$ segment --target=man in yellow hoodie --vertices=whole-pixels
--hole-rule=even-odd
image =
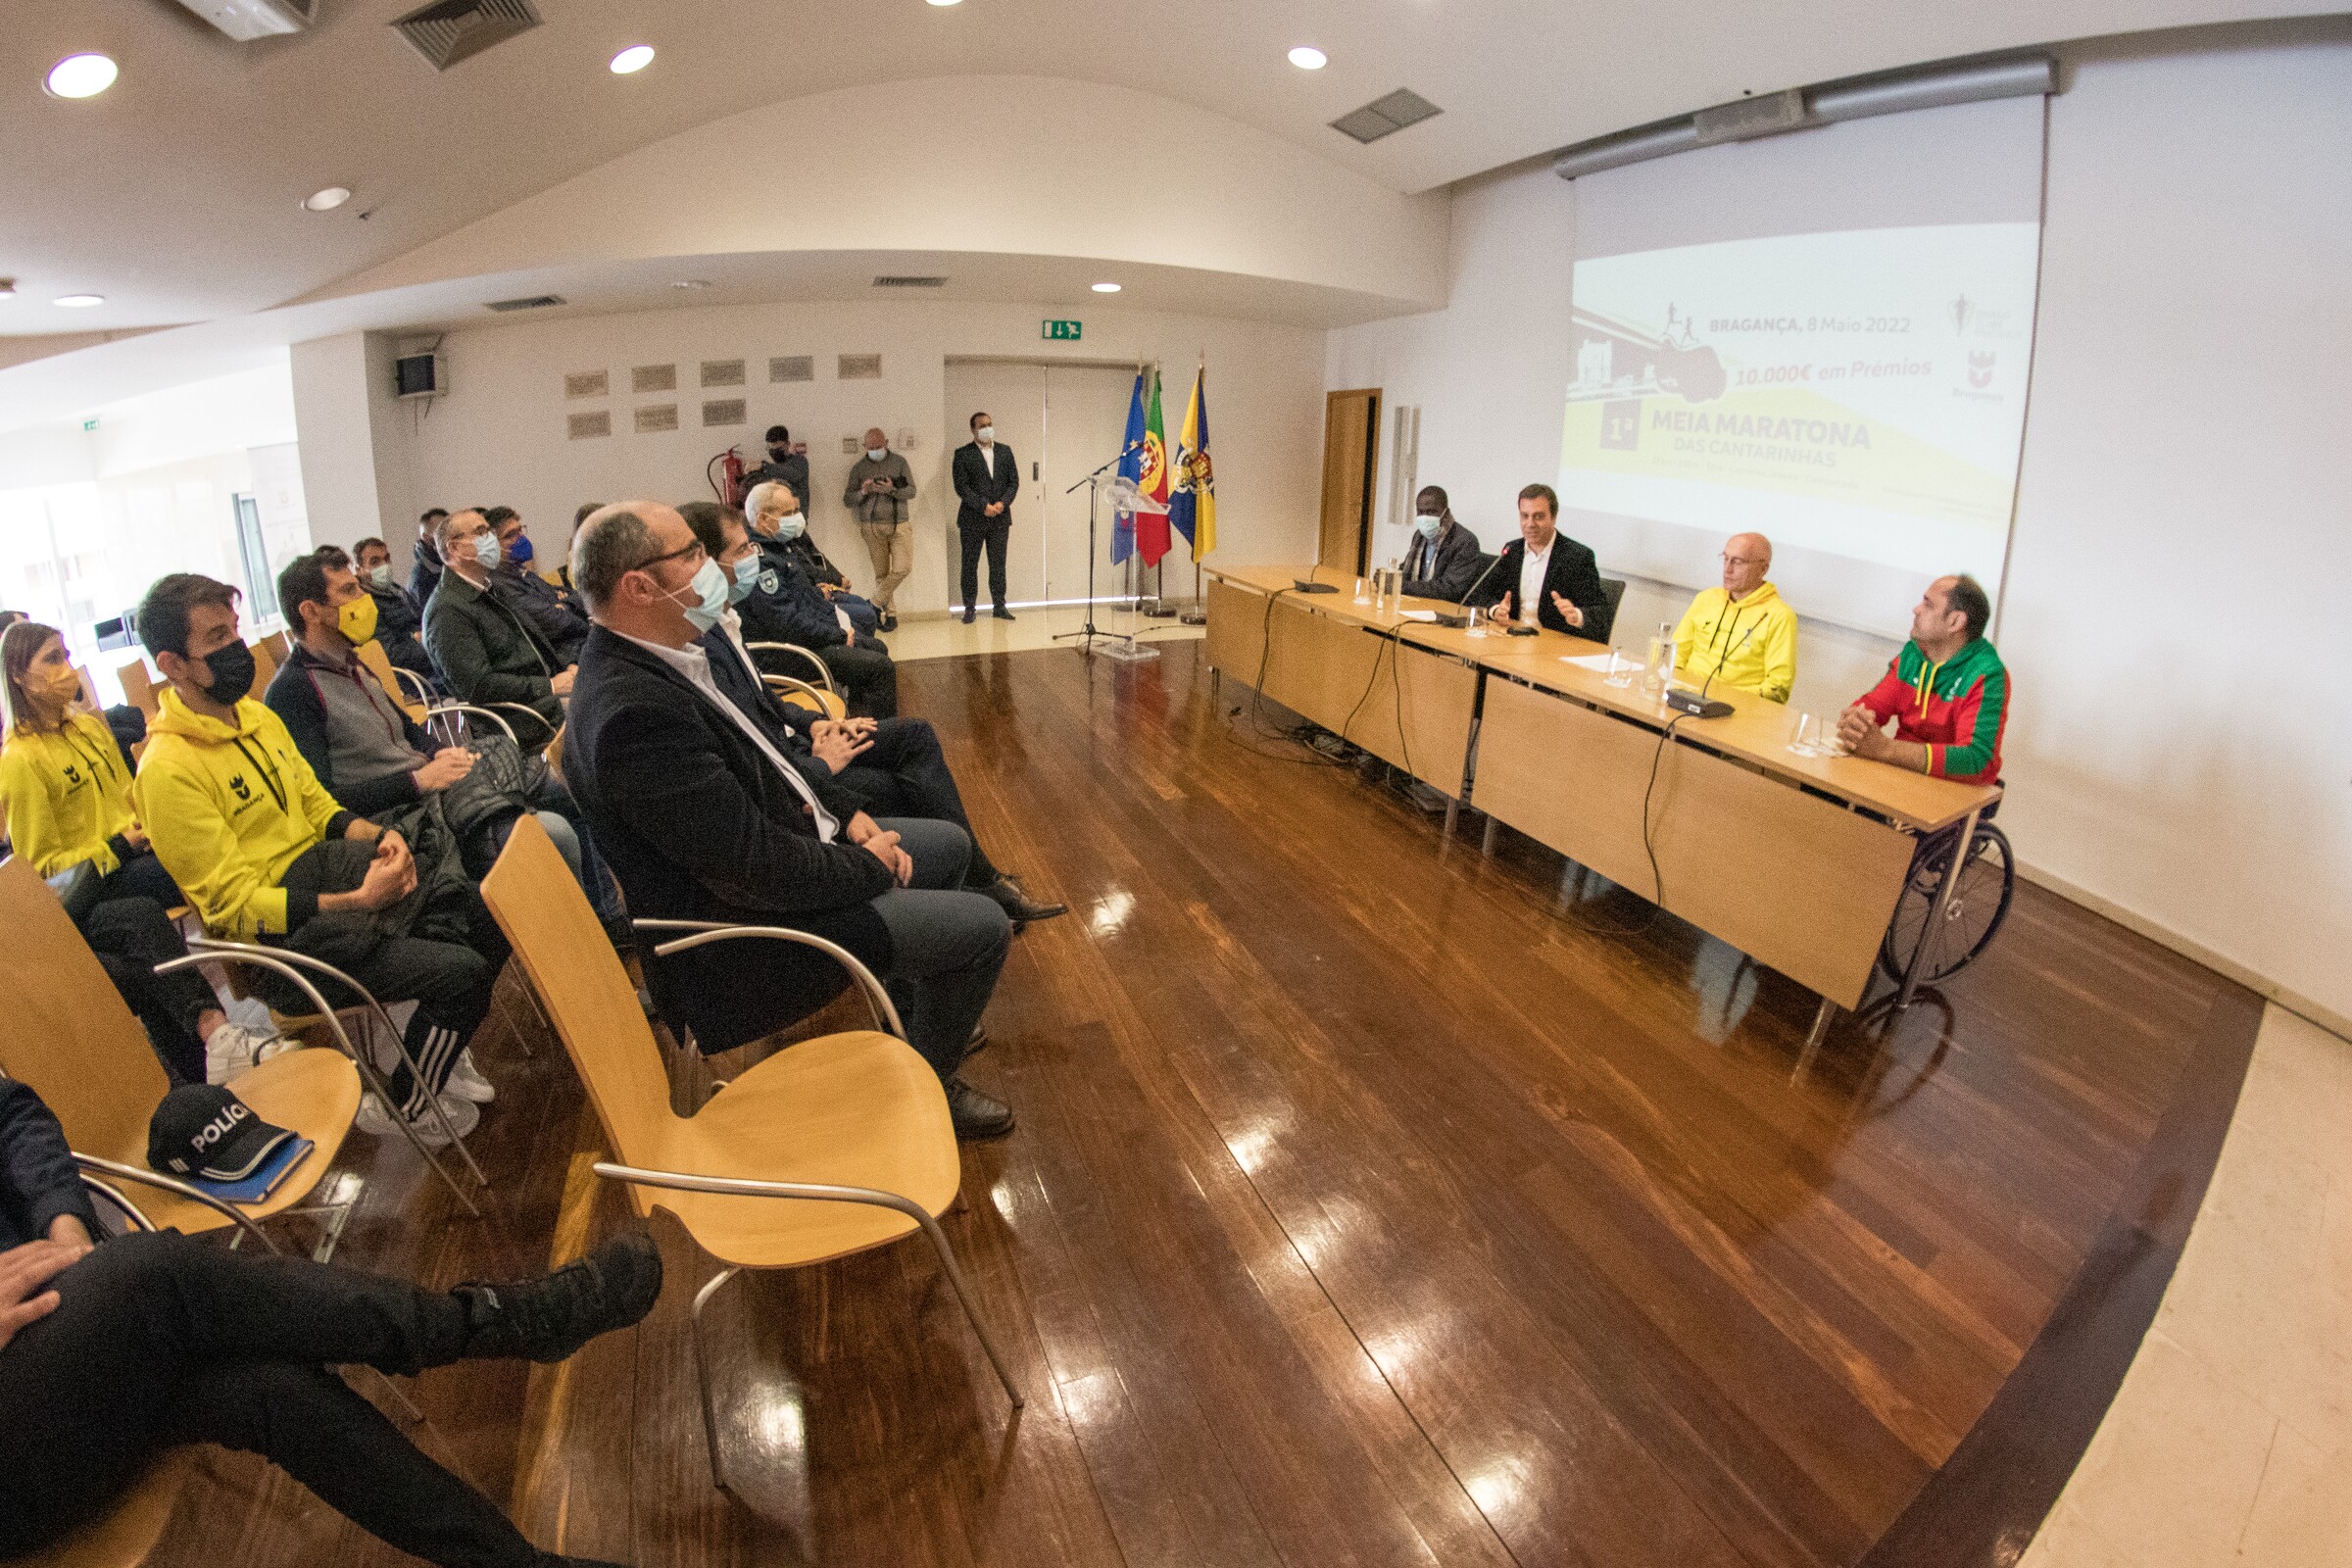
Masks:
[[[1728,540],[1722,553],[1722,587],[1699,592],[1676,628],[1677,667],[1686,683],[1715,690],[1728,687],[1756,694],[1774,703],[1787,703],[1795,678],[1797,618],[1766,577],[1773,557],[1770,541],[1759,533],[1740,533]]]
[[[463,910],[450,911],[438,883],[418,896],[418,865],[402,836],[344,810],[319,783],[276,714],[250,695],[257,666],[239,632],[235,588],[198,574],[172,574],[154,583],[136,613],[140,638],[169,681],[133,788],[136,809],[159,858],[215,936],[288,948],[337,965],[386,1004],[413,1000],[417,1006],[405,1034],[408,1061],[383,1062],[399,1111],[429,1141],[441,1142],[440,1119],[426,1114],[434,1097],[457,1137],[473,1127],[490,1086],[452,1078],[466,1042],[489,1008],[497,965],[464,942],[421,936],[477,929]],[[366,1132],[391,1131],[386,1111],[370,1100],[359,1123]]]

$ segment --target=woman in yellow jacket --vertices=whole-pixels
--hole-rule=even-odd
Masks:
[[[243,1022],[232,1021],[207,984],[191,971],[157,977],[153,965],[188,951],[164,911],[185,902],[157,858],[135,818],[130,797],[131,772],[108,723],[79,705],[80,681],[58,630],[22,620],[0,635],[0,715],[6,726],[0,745],[0,796],[14,852],[54,883],[87,863],[99,885],[74,898],[80,928],[127,1004],[139,1015],[158,1054],[175,1081],[219,1083],[284,1048],[262,1008]]]

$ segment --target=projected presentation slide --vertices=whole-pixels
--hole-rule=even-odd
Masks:
[[[1747,238],[1578,261],[1573,270],[1574,377],[1567,389],[1559,479],[1564,509],[1689,527],[1716,538],[1749,528],[1769,534],[1780,552],[1826,556],[1903,574],[1968,570],[1996,586],[2005,553],[2026,400],[2035,288],[2037,224],[1983,222]]]

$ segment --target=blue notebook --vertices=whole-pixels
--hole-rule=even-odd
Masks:
[[[268,1198],[274,1189],[316,1147],[311,1140],[297,1136],[289,1139],[248,1177],[232,1182],[189,1178],[192,1185],[212,1196],[233,1203],[256,1203]]]

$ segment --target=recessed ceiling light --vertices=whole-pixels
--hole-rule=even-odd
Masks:
[[[944,8],[957,4],[960,0],[927,0],[931,6]]]
[[[644,69],[654,61],[656,50],[651,46],[642,44],[623,49],[611,59],[610,70],[616,74],[631,74]]]
[[[1093,283],[1092,288],[1094,292],[1104,294],[1113,294],[1121,291],[1122,285],[1116,282],[1108,281]]]
[[[713,286],[710,280],[689,278],[675,281],[672,287],[681,290],[701,290],[708,289]]]
[[[71,99],[88,98],[103,92],[116,81],[119,72],[117,64],[105,54],[82,53],[66,57],[51,68],[45,80],[46,89],[54,96]]]
[[[71,294],[57,298],[52,302],[58,307],[75,309],[95,307],[104,304],[104,297],[96,294]]]
[[[304,209],[315,213],[331,211],[348,202],[353,194],[349,188],[333,186],[318,190],[303,200],[301,204]]]
[[[1288,56],[1289,62],[1299,69],[1311,71],[1323,69],[1327,63],[1327,57],[1323,51],[1310,46],[1300,45],[1290,50]]]

